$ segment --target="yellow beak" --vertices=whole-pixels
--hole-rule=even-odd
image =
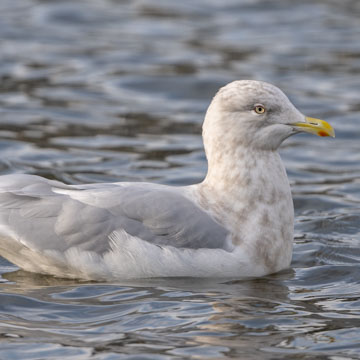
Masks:
[[[335,132],[331,125],[325,121],[318,119],[309,117],[305,117],[306,122],[302,122],[291,124],[299,131],[301,131],[311,133],[320,136],[328,136],[335,137]]]

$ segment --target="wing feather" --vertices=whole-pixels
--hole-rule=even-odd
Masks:
[[[12,238],[30,248],[38,251],[49,250],[65,251],[73,246],[101,254],[111,249],[110,235],[115,231],[122,231],[154,244],[182,248],[218,248],[228,250],[227,237],[227,230],[193,202],[185,196],[179,188],[151,184],[135,183],[99,184],[80,186],[71,186],[30,175],[9,175],[0,177],[0,237]]]

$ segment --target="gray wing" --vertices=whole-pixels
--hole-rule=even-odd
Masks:
[[[37,250],[54,249],[62,252],[73,246],[86,250],[94,251],[100,254],[110,250],[110,233],[122,229],[131,235],[160,246],[171,246],[185,248],[220,248],[228,250],[228,245],[226,239],[228,232],[209,215],[181,193],[177,188],[153,184],[139,183],[96,184],[81,186],[71,186],[30,175],[10,175],[0,177],[0,249],[1,247],[1,237],[14,238],[24,245]]]

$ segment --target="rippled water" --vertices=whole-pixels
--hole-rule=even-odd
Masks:
[[[207,170],[200,134],[204,111],[217,88],[234,79],[251,78],[269,81],[281,87],[304,114],[328,120],[336,128],[336,140],[303,135],[290,138],[281,150],[292,186],[297,219],[293,267],[279,274],[252,281],[231,281],[184,279],[164,279],[112,284],[75,282],[22,272],[5,260],[0,259],[0,359],[180,359],[184,358],[303,359],[360,359],[360,16],[360,4],[358,0],[276,1],[244,0],[213,1],[111,0],[98,1],[2,0],[0,4],[0,173],[32,173],[73,183],[131,180],[176,184],[188,184],[200,181]]]

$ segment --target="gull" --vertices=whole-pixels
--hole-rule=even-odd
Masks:
[[[294,211],[290,187],[286,172],[277,150],[285,139],[302,131],[322,136],[334,136],[334,129],[325,121],[305,116],[297,110],[282,91],[269,83],[251,80],[240,80],[229,83],[218,91],[208,108],[203,125],[203,140],[208,166],[207,174],[202,183],[179,187],[141,182],[125,182],[70,185],[29,174],[15,174],[0,176],[0,255],[27,271],[48,274],[61,277],[108,281],[137,278],[162,277],[234,277],[240,279],[258,277],[277,272],[290,266],[293,244]]]

